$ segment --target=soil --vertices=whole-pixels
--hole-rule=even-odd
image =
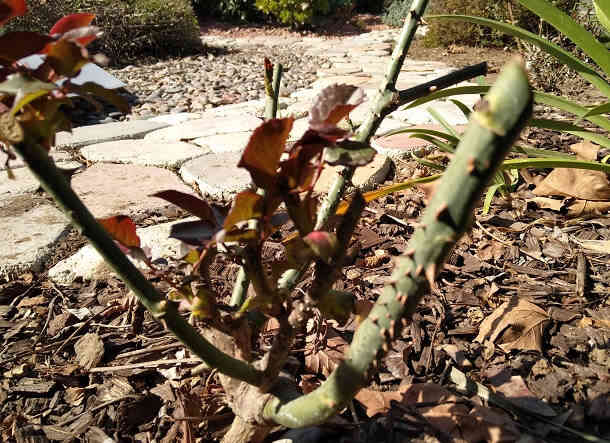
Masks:
[[[559,200],[560,210],[542,209],[533,202],[532,188],[548,171],[531,171],[519,180],[509,198],[494,198],[487,214],[477,209],[472,230],[459,242],[437,280],[437,287],[428,293],[371,378],[371,385],[329,426],[318,428],[319,441],[381,442],[514,441],[528,433],[531,441],[565,442],[594,441],[592,436],[610,439],[610,253],[590,246],[609,244],[610,220],[606,214],[568,217],[565,212],[573,199]],[[233,417],[214,372],[199,368],[197,361],[147,313],[131,304],[124,284],[116,279],[59,287],[40,275],[24,274],[20,279],[0,285],[0,441],[70,441],[213,442],[223,437]],[[371,202],[350,247],[349,262],[335,288],[353,293],[361,310],[373,303],[391,274],[393,259],[404,252],[431,190],[417,188]],[[316,333],[300,334],[287,368],[305,392],[315,388],[341,358],[357,325],[352,319],[346,325],[323,321]],[[488,60],[493,69],[510,58],[510,52],[478,48],[429,49],[414,45],[411,57],[447,61],[460,66]],[[578,139],[547,131],[531,130],[522,135],[530,145],[565,151]],[[228,299],[236,264],[221,258],[210,269],[217,293]],[[244,35],[296,32],[262,27],[233,28],[203,23],[204,31]],[[388,184],[431,173],[417,162],[400,161]],[[492,391],[492,397],[461,392],[456,385],[456,369]],[[74,233],[60,250],[67,254],[83,241]],[[499,330],[487,320],[502,310],[506,324]],[[255,343],[258,350],[265,350],[272,327]],[[283,248],[278,241],[269,244],[269,258]],[[164,287],[157,277],[149,275],[158,286]],[[279,439],[283,431],[279,430],[271,436]],[[434,161],[447,161],[439,153]]]

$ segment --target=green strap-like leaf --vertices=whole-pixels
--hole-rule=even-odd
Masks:
[[[593,0],[593,2],[599,22],[603,25],[608,32],[610,32],[610,3],[606,0]]]
[[[579,126],[570,123],[547,119],[531,119],[529,125],[537,128],[546,129],[568,133],[596,143],[607,148],[610,148],[610,139],[602,135],[587,130]]]
[[[610,131],[610,119],[599,115],[587,115],[590,109],[570,100],[550,94],[538,91],[534,91],[534,101],[539,104],[555,107],[587,120],[606,130]],[[465,87],[449,88],[432,93],[423,98],[411,102],[405,109],[412,108],[434,100],[458,95],[473,94],[484,94],[488,92],[489,86],[469,86]]]
[[[479,94],[483,94],[488,92],[490,88],[489,86],[462,86],[464,87],[459,87],[443,89],[432,93],[425,96],[412,102],[407,106],[403,109],[408,109],[416,107],[428,102],[439,99],[458,95]]]
[[[585,115],[580,118],[582,119],[586,119],[587,117],[600,115],[608,113],[610,113],[610,103],[605,103],[590,109]]]
[[[414,127],[409,127],[405,128],[401,128],[390,131],[384,134],[383,136],[389,136],[397,134],[405,133],[422,134],[434,137],[443,138],[449,142],[457,145],[459,138],[449,134],[440,131],[422,128]]]
[[[432,108],[427,109],[429,113],[433,118],[435,120],[449,133],[455,137],[458,137],[458,134],[454,129],[449,123],[447,120],[445,120],[439,112]]]
[[[572,54],[558,46],[539,36],[516,26],[501,22],[484,18],[461,15],[438,15],[436,16],[428,16],[427,19],[437,19],[463,21],[490,27],[502,32],[532,43],[579,73],[579,75],[599,89],[605,95],[610,99],[610,84],[588,64],[584,63]],[[610,73],[610,57],[608,57],[608,50],[599,43],[604,49],[607,58],[600,63],[597,58],[603,59],[599,53],[599,47],[590,47],[588,53],[604,71]],[[535,3],[536,7],[544,0],[527,0],[527,6],[530,7],[529,3]],[[568,37],[572,38],[572,34],[578,34],[577,30],[570,27]],[[589,52],[593,52],[595,56],[594,58]],[[578,38],[579,42],[584,40],[582,38]],[[555,25],[552,21],[551,24]],[[588,49],[583,47],[584,50]],[[564,14],[570,20],[568,16]]]
[[[467,119],[469,119],[472,111],[467,105],[460,101],[456,99],[451,99],[450,101],[454,103],[460,110]]]
[[[455,146],[441,141],[433,137],[427,135],[421,134],[415,134],[411,137],[421,139],[429,142],[433,144],[440,150],[447,153],[455,153]]]
[[[567,14],[546,0],[518,0],[522,5],[553,26],[572,41],[581,49],[608,75],[610,75],[610,56],[607,48],[603,45],[589,32],[582,26],[575,21]],[[608,0],[604,0],[605,4],[608,5]]]

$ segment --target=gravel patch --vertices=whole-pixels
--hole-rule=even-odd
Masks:
[[[277,45],[269,46],[259,42],[252,45],[230,45],[220,42],[219,46],[206,46],[206,52],[200,55],[172,59],[152,61],[148,60],[138,65],[129,65],[119,69],[107,68],[107,71],[128,85],[124,94],[132,106],[132,114],[124,117],[111,106],[104,106],[103,110],[97,111],[87,104],[79,103],[71,112],[73,120],[77,126],[131,119],[145,119],[160,115],[187,112],[203,112],[219,106],[265,98],[263,75],[264,57],[268,57],[274,63],[281,63],[284,67],[281,96],[287,96],[297,90],[309,87],[316,79],[316,71],[322,67],[330,67],[328,61],[322,57],[313,55],[302,55],[302,50],[297,50],[291,45]]]

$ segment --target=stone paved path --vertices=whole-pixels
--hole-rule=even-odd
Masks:
[[[230,199],[232,195],[250,186],[249,174],[235,166],[252,131],[262,121],[263,103],[260,99],[213,108],[203,113],[182,113],[139,120],[80,127],[69,133],[58,133],[54,159],[63,167],[80,166],[82,170],[73,177],[72,186],[97,217],[124,214],[141,218],[153,213],[158,220],[173,220],[176,215],[176,208],[150,195],[161,190],[174,189],[216,199]],[[21,162],[14,162],[16,180],[9,180],[4,172],[0,177],[0,224],[6,240],[0,247],[0,280],[12,278],[24,271],[44,269],[54,245],[67,232],[68,224],[60,213],[45,199],[35,195],[38,183]],[[363,88],[369,101],[373,99],[389,61],[396,31],[378,31],[338,40],[311,38],[288,42],[266,38],[265,45],[290,44],[295,50],[311,55],[322,55],[331,62],[317,70],[317,79],[311,88],[299,90],[281,98],[279,116],[293,115],[296,119],[290,138],[295,141],[307,127],[307,112],[316,94],[323,88],[334,83],[354,84]],[[380,153],[372,164],[358,170],[353,184],[371,188],[384,181],[393,158],[400,157],[421,146],[421,142],[402,135],[373,140]],[[49,270],[50,277],[66,285],[76,278],[90,279],[105,275],[97,252],[88,247]],[[402,90],[433,79],[452,71],[450,67],[438,62],[407,60],[402,68],[397,87]],[[179,256],[183,251],[175,241],[166,239],[170,223],[141,230],[144,246],[155,246],[154,256],[168,255]],[[428,125],[434,123],[425,106],[413,109],[396,111],[387,118],[378,133],[410,125]],[[430,105],[441,113],[446,120],[455,125],[466,124],[466,119],[452,102],[438,102]],[[261,43],[234,39],[215,39],[214,44],[228,47]],[[363,121],[368,107],[366,102],[349,115],[356,126]],[[324,192],[332,182],[334,172],[330,168],[322,177],[316,191]],[[464,96],[461,100],[471,107],[478,97]]]

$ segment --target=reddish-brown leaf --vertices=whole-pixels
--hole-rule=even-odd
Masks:
[[[151,196],[163,199],[183,209],[205,221],[209,222],[215,227],[217,223],[214,211],[210,205],[204,201],[193,195],[173,190],[168,190],[164,191],[161,191]]]
[[[361,89],[354,86],[342,84],[336,84],[324,88],[317,97],[316,101],[310,112],[310,127],[317,129],[329,126],[334,126],[344,118],[356,107],[364,101],[364,95]]]
[[[67,40],[60,40],[50,44],[46,48],[47,57],[46,62],[54,69],[57,74],[69,77],[73,77],[77,75],[83,66],[89,62],[86,49],[74,42]]]
[[[280,158],[285,148],[285,144],[292,128],[294,119],[290,117],[281,119],[272,119],[265,122],[256,129],[251,137],[238,165],[240,167],[247,169],[256,185],[261,188],[268,189],[274,186],[276,173],[279,165]]]
[[[2,0],[0,3],[0,26],[2,25],[12,18],[17,16],[21,16],[25,14],[27,10],[25,0]]]
[[[254,218],[260,218],[263,214],[263,197],[252,191],[245,191],[238,194],[236,197],[232,208],[224,222],[224,229],[228,231],[232,229],[239,222]]]
[[[65,38],[76,41],[81,45],[85,46],[97,37],[97,31],[92,29],[84,34],[79,36],[74,34],[70,36],[69,32],[76,30],[79,28],[91,28],[89,26],[95,17],[95,14],[85,13],[77,13],[62,18],[56,22],[49,32],[51,35],[60,34],[66,34]]]
[[[116,241],[126,248],[140,247],[140,239],[136,232],[136,226],[132,219],[127,216],[120,215],[97,220],[112,237]]]
[[[0,60],[9,62],[11,63],[17,60],[42,51],[49,43],[54,41],[53,37],[32,32],[22,31],[8,32],[0,37]]]

